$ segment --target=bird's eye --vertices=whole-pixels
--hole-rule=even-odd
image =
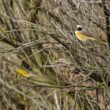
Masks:
[[[76,29],[80,30],[78,31],[81,31],[83,29],[80,27]]]

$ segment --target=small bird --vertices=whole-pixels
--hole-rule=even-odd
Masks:
[[[83,29],[81,25],[77,25],[77,30],[76,28],[75,34],[78,39],[82,41],[93,40],[91,41],[96,41],[98,40],[94,38],[93,35],[84,30]]]

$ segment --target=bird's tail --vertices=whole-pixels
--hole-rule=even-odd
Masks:
[[[89,40],[95,41],[95,42],[103,44],[106,44],[106,41],[102,40],[101,41],[92,37],[90,37]]]
[[[89,40],[97,41],[97,39],[90,37]]]

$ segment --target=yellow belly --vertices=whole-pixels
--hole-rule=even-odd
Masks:
[[[82,34],[81,35],[80,31],[76,31],[75,34],[78,39],[82,41],[90,40],[94,40],[96,39]]]

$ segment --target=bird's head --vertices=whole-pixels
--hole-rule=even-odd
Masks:
[[[77,31],[79,31],[83,30],[82,26],[81,25],[77,25]]]

